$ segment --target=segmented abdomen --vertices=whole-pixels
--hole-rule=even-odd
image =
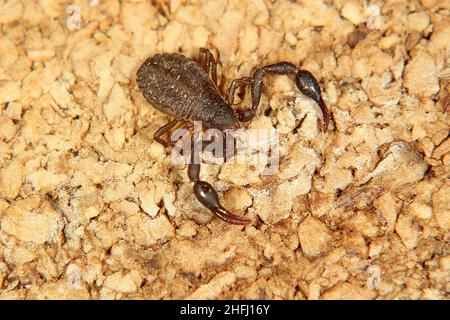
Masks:
[[[216,99],[218,94],[207,73],[194,61],[184,56],[177,54],[164,54],[160,55],[156,55],[146,60],[137,72],[137,83],[144,96],[155,108],[180,120],[191,120],[195,115],[198,108],[203,108],[208,101],[208,98]]]

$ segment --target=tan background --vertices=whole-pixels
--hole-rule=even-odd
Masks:
[[[401,1],[284,1],[242,0],[148,2],[142,1],[0,1],[0,101],[3,110],[0,119],[0,298],[108,298],[119,299],[228,298],[287,299],[350,298],[373,299],[448,299],[450,260],[448,242],[450,219],[448,80],[450,26],[448,1],[431,0]],[[319,131],[320,112],[313,102],[302,97],[289,77],[268,77],[260,111],[250,127],[275,127],[282,137],[280,170],[275,176],[261,177],[259,167],[231,164],[202,166],[202,177],[218,189],[224,205],[235,213],[249,217],[255,222],[248,227],[231,226],[215,218],[196,201],[184,166],[172,166],[168,151],[152,140],[152,133],[169,119],[149,106],[136,87],[135,71],[146,58],[158,52],[178,52],[196,58],[199,46],[210,48],[220,59],[219,74],[226,87],[235,77],[246,76],[256,67],[286,59],[312,72],[321,82],[324,98],[332,111],[333,123],[326,135]],[[249,106],[247,95],[240,107]]]

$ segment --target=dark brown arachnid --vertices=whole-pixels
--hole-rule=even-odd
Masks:
[[[301,70],[291,63],[287,62],[281,62],[256,69],[251,77],[244,77],[233,80],[225,96],[219,90],[217,84],[217,67],[213,56],[208,49],[200,48],[200,63],[179,54],[158,54],[147,59],[140,67],[137,72],[137,82],[140,90],[145,98],[158,110],[175,118],[154,133],[154,139],[164,146],[172,145],[160,137],[169,132],[179,121],[189,125],[194,121],[200,121],[205,127],[221,130],[238,127],[240,122],[249,122],[255,116],[260,100],[262,92],[263,80],[266,73],[285,75],[290,74],[295,75],[296,86],[302,93],[316,102],[321,109],[323,117],[322,130],[326,132],[329,121],[329,111],[321,96],[321,92],[318,82],[312,74],[305,70]],[[216,190],[207,182],[199,180],[200,166],[192,161],[188,167],[188,176],[194,184],[194,192],[196,197],[200,202],[221,219],[229,223],[242,225],[249,224],[251,220],[232,214],[220,205]],[[238,111],[232,109],[234,94],[237,87],[242,85],[250,86],[252,103],[252,107],[248,110]]]

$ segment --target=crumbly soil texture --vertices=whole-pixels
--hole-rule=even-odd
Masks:
[[[383,1],[335,0],[274,1],[264,0],[145,1],[91,0],[62,1],[0,0],[0,299],[449,299],[450,281],[449,229],[450,225],[449,50],[450,35],[449,2],[444,0]],[[332,114],[329,131],[320,131],[321,114],[316,104],[301,94],[290,76],[267,76],[260,109],[248,128],[274,128],[279,136],[279,168],[271,175],[263,175],[264,164],[203,164],[200,178],[211,183],[218,191],[222,203],[230,212],[253,219],[249,226],[233,226],[216,218],[196,200],[184,164],[172,164],[171,151],[153,140],[153,132],[171,119],[151,106],[141,94],[136,83],[136,71],[146,58],[158,53],[180,53],[197,59],[199,47],[209,48],[218,61],[219,88],[226,89],[234,78],[250,75],[257,67],[285,60],[313,73],[320,82],[323,97]],[[236,97],[236,108],[242,109],[250,107],[249,93],[243,90]]]

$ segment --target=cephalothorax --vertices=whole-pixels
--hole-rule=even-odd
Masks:
[[[249,122],[256,114],[262,92],[263,79],[266,73],[277,74],[294,74],[297,88],[304,94],[315,101],[319,106],[323,114],[322,130],[326,132],[329,121],[329,112],[321,96],[321,91],[317,81],[311,73],[305,70],[301,70],[291,63],[287,62],[280,62],[260,68],[254,71],[252,77],[244,77],[233,80],[224,97],[217,87],[217,67],[213,56],[209,50],[201,48],[200,53],[201,58],[199,63],[180,54],[159,54],[147,59],[137,71],[137,81],[139,88],[146,99],[158,110],[175,118],[154,133],[154,139],[163,145],[168,146],[168,142],[161,138],[164,134],[168,133],[180,122],[191,123],[199,120],[205,127],[223,130],[237,127],[240,122]],[[194,184],[194,194],[199,201],[221,219],[232,224],[249,224],[251,220],[232,214],[221,206],[215,189],[207,182],[199,180],[200,164],[191,162],[188,167],[188,176]],[[236,88],[243,85],[250,86],[251,94],[252,108],[242,111],[233,110],[232,106]]]

